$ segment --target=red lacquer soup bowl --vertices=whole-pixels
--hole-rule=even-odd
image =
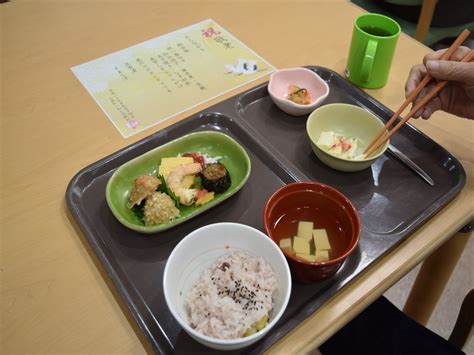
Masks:
[[[316,182],[296,182],[284,186],[274,192],[267,202],[264,209],[264,226],[269,237],[279,246],[281,239],[292,238],[297,234],[298,224],[301,221],[313,222],[313,229],[325,229],[330,244],[329,259],[324,261],[309,261],[296,256],[294,252],[282,249],[288,261],[293,278],[297,281],[308,283],[323,280],[335,274],[350,254],[356,250],[359,241],[361,230],[360,220],[357,212],[350,200],[337,190],[327,185]]]

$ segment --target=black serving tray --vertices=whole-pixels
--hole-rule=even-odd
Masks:
[[[247,224],[263,231],[263,208],[266,201],[275,190],[289,182],[315,180],[331,185],[345,194],[355,205],[361,218],[362,232],[359,246],[333,277],[320,283],[306,284],[293,283],[292,294],[287,309],[278,324],[259,342],[237,353],[262,353],[319,307],[372,263],[399,243],[440,209],[462,190],[466,177],[463,167],[455,157],[408,123],[392,138],[391,143],[422,167],[434,179],[435,187],[430,186],[388,153],[377,160],[370,168],[360,172],[344,173],[331,169],[321,163],[313,153],[306,132],[306,117],[295,117],[285,114],[274,105],[267,92],[267,84],[262,84],[246,92],[239,94],[137,142],[83,169],[71,180],[66,193],[66,200],[72,214],[139,326],[151,343],[155,351],[160,353],[217,352],[196,342],[186,334],[172,316],[165,303],[162,287],[163,270],[168,256],[179,241],[190,232],[206,224],[228,221]],[[108,179],[120,165],[152,149],[189,133],[210,130],[226,133],[240,143],[249,154],[252,164],[250,178],[240,192],[196,218],[174,228],[154,235],[142,235],[126,228],[115,219],[108,207],[105,198],[105,190]],[[350,103],[363,107],[387,122],[393,112],[331,70],[320,67],[308,67],[323,78],[330,86],[330,93],[324,104],[336,102]]]

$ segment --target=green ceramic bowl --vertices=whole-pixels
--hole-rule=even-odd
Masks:
[[[108,182],[106,189],[106,201],[112,212],[119,222],[129,228],[142,233],[154,233],[166,230],[190,219],[218,204],[231,196],[241,189],[249,177],[251,169],[250,159],[244,148],[228,135],[219,132],[209,131],[203,131],[189,134],[154,149],[124,164],[117,169]],[[180,206],[180,217],[164,224],[147,226],[126,206],[135,178],[148,173],[156,176],[162,157],[174,157],[181,153],[194,151],[214,157],[221,156],[220,162],[225,165],[231,177],[231,187],[223,193],[217,194],[211,202],[202,206]]]
[[[340,171],[350,172],[363,170],[371,166],[385,151],[389,144],[389,140],[382,146],[368,159],[357,160],[345,159],[329,153],[319,148],[316,144],[322,132],[327,131],[333,131],[337,134],[341,134],[348,138],[357,138],[358,142],[358,147],[363,151],[377,134],[384,126],[382,122],[378,117],[358,106],[340,103],[335,103],[322,106],[312,112],[308,118],[306,127],[313,151],[321,161],[330,167]]]

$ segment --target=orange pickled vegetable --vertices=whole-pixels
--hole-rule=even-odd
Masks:
[[[305,105],[309,105],[311,101],[310,95],[307,89],[303,88],[300,88],[299,86],[292,84],[290,84],[288,88],[288,97],[287,97],[289,100],[298,104]]]

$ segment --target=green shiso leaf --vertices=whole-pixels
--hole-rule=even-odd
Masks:
[[[167,189],[166,180],[163,175],[158,175],[158,180],[159,178],[161,182],[157,189],[158,191],[162,192],[167,193]]]
[[[139,220],[144,224],[145,224],[144,219],[144,205],[145,205],[144,201],[139,205],[135,205],[132,207],[132,211]]]

